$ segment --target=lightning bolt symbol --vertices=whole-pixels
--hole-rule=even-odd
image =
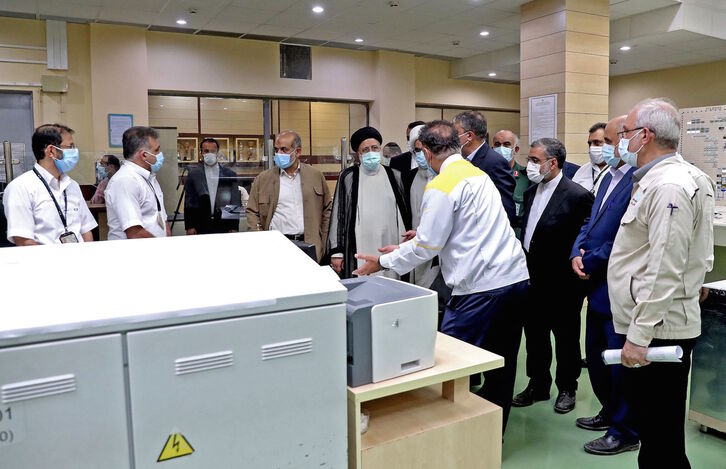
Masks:
[[[176,434],[174,435],[173,436],[173,445],[172,443],[173,448],[175,448],[177,453],[181,452],[179,447],[180,443],[178,440],[178,436]]]

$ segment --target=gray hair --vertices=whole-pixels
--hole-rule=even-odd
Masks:
[[[453,124],[447,121],[440,120],[436,120],[426,124],[420,133],[418,139],[422,145],[430,150],[436,159],[443,160],[452,155],[460,152],[461,150],[457,131]]]
[[[647,128],[655,134],[655,143],[662,147],[672,149],[677,148],[679,143],[681,130],[679,111],[674,102],[668,98],[648,98],[638,103],[635,107],[636,113],[635,126]]]
[[[561,169],[564,165],[566,158],[566,149],[563,143],[557,139],[551,138],[542,138],[532,142],[531,148],[535,148],[540,147],[544,148],[544,154],[548,160],[553,158],[557,158],[558,167]]]
[[[293,149],[302,148],[302,141],[300,136],[296,131],[292,130],[283,130],[278,134],[278,138],[285,135],[293,135]]]
[[[477,111],[465,111],[455,116],[453,120],[453,124],[459,124],[465,132],[472,131],[479,139],[487,139],[488,135],[487,121],[484,115]]]
[[[125,159],[131,159],[140,149],[149,149],[149,138],[159,139],[159,135],[157,131],[150,127],[136,126],[128,129],[124,132],[122,138],[123,154]]]

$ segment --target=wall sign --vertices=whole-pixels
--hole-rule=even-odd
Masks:
[[[557,94],[551,94],[549,95],[537,96],[529,98],[529,144],[541,138],[557,138]]]
[[[131,127],[133,127],[133,114],[108,114],[108,122],[109,144],[110,147],[122,147],[122,137],[124,132]]]

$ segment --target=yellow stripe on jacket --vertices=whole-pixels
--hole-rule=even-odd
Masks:
[[[459,183],[465,179],[472,177],[484,175],[485,173],[467,160],[462,159],[454,162],[446,166],[444,170],[431,181],[427,185],[425,190],[434,189],[438,190],[448,195]]]

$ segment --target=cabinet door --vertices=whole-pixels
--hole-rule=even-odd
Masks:
[[[129,450],[127,429],[122,346],[119,334],[98,337],[0,349],[0,468],[47,468],[62,469],[101,468],[129,468]]]
[[[343,305],[338,305],[137,332],[128,334],[129,375],[136,468],[150,468],[160,459],[177,468],[209,468],[346,467],[346,384],[345,311]]]

